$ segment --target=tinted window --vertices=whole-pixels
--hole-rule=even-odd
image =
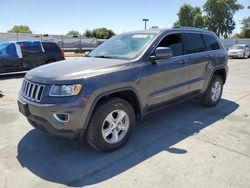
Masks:
[[[190,33],[185,33],[184,35],[183,33],[185,44],[185,50],[186,54],[190,54],[195,53],[202,52],[206,50],[203,40],[200,34]]]
[[[35,53],[40,53],[42,52],[41,43],[37,41],[26,41],[24,42],[17,42],[17,44],[21,44],[20,45],[22,52]]]
[[[5,57],[12,58],[10,57],[16,58],[18,57],[16,49],[15,44],[11,43],[1,43],[0,46],[0,57]]]
[[[56,44],[52,43],[42,43],[43,47],[46,53],[47,52],[58,52],[58,54],[61,50],[60,49]]]
[[[172,49],[173,56],[178,56],[183,55],[183,46],[181,34],[172,34],[170,35],[169,35],[162,39],[162,40],[158,46],[159,47],[168,47]]]
[[[216,39],[214,37],[210,35],[202,35],[206,46],[207,51],[208,50],[215,50],[220,49],[220,46]]]

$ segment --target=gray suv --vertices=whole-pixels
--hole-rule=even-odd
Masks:
[[[105,152],[112,151],[119,148],[126,143],[135,125],[135,121],[152,111],[181,100],[193,97],[199,97],[203,105],[209,107],[215,106],[220,100],[227,75],[227,52],[221,44],[215,34],[206,30],[194,28],[182,27],[164,30],[149,30],[132,32],[114,36],[91,52],[88,56],[77,59],[68,60],[46,65],[33,69],[26,74],[19,96],[18,104],[20,112],[26,116],[30,124],[38,129],[53,135],[65,136],[71,138],[85,138],[92,147]]]

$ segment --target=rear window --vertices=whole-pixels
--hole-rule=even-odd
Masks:
[[[207,51],[208,50],[215,50],[220,49],[220,46],[216,39],[211,35],[208,35],[204,34],[202,35],[206,46]]]
[[[45,42],[47,43],[42,43],[43,47],[46,53],[47,52],[55,52],[60,53],[61,50],[60,49],[57,44],[53,43],[49,43]]]
[[[190,54],[195,53],[206,51],[205,45],[203,40],[201,36],[201,34],[191,33],[184,33],[183,36],[184,40],[185,50],[186,54]]]
[[[19,44],[21,48],[22,52],[33,53],[40,53],[42,52],[41,43],[38,41],[26,41],[24,42],[17,42],[17,44]]]

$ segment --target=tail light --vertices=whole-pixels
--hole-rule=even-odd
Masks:
[[[60,55],[60,57],[64,58],[65,56],[64,51],[61,50]]]

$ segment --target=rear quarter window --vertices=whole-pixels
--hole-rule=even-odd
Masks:
[[[215,38],[214,36],[210,35],[203,34],[202,36],[204,40],[206,47],[207,50],[215,50],[220,49],[220,45],[219,44]]]
[[[206,51],[206,48],[203,40],[201,36],[201,34],[195,33],[184,33],[183,36],[185,49],[185,53],[187,54],[191,54],[195,53],[202,52]]]
[[[42,43],[43,47],[46,53],[47,52],[51,52],[60,53],[61,50],[60,49],[57,45],[58,44],[52,43]]]

